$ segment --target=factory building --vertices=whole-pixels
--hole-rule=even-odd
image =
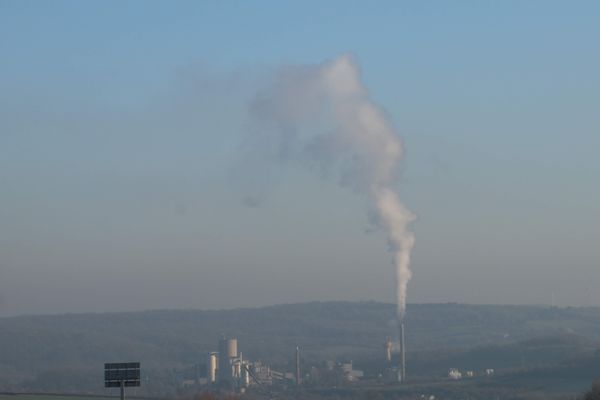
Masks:
[[[456,368],[451,368],[448,372],[448,376],[449,378],[454,380],[458,380],[462,378],[462,373]]]
[[[295,354],[295,372],[287,374],[273,370],[267,365],[259,361],[251,361],[244,359],[242,352],[238,350],[238,342],[237,338],[232,338],[222,337],[218,343],[218,352],[211,352],[207,354],[206,363],[206,377],[203,384],[214,386],[214,389],[244,392],[246,388],[252,385],[262,385],[285,384],[292,381],[297,385],[302,384],[302,379],[300,367],[300,350],[297,346]]]
[[[216,385],[223,389],[231,390],[236,389],[240,390],[254,384],[271,384],[273,379],[277,379],[275,371],[271,371],[270,367],[257,362],[252,363],[244,359],[242,352],[238,352],[238,343],[237,338],[229,338],[223,337],[219,340],[218,347],[219,352],[209,352],[207,359],[207,374],[206,383],[209,385]]]

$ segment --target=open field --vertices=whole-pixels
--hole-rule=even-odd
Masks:
[[[57,393],[0,393],[0,400],[119,400],[119,394],[116,390],[114,395],[75,394]],[[152,399],[149,397],[142,397],[126,394],[126,399],[134,399],[139,400]]]
[[[216,350],[218,339],[223,334],[237,337],[245,358],[264,361],[278,371],[291,371],[295,346],[302,348],[302,369],[308,371],[312,366],[323,369],[326,361],[353,360],[356,369],[365,371],[365,380],[375,380],[384,367],[383,344],[386,337],[394,337],[396,329],[393,323],[394,305],[370,302],[316,302],[247,309],[214,311],[184,310],[0,318],[0,391],[23,393],[94,393],[100,397],[84,396],[84,398],[107,399],[103,383],[103,362],[141,361],[143,386],[128,393],[128,397],[169,398],[186,395],[199,388],[184,388],[183,383],[205,375],[207,352]],[[587,389],[600,370],[600,308],[565,308],[534,306],[508,306],[445,304],[409,305],[407,320],[407,363],[411,383],[422,383],[437,393],[450,393],[471,390],[478,392],[492,388],[519,388],[527,392],[563,393],[578,394]],[[476,381],[436,384],[445,381],[449,367],[474,371],[477,377],[488,367],[497,372],[491,381],[479,386]],[[47,400],[41,397],[2,395],[1,400]],[[76,400],[77,396],[44,395],[50,400]],[[328,386],[323,381],[313,387],[319,393]]]
[[[115,397],[102,396],[98,395],[80,395],[58,394],[16,394],[0,393],[0,400],[115,400]]]

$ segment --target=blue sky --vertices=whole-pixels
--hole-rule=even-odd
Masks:
[[[362,199],[308,172],[289,167],[268,190],[266,203],[258,208],[244,207],[240,200],[254,180],[238,176],[239,150],[247,125],[247,105],[269,76],[282,65],[319,63],[346,52],[354,54],[372,98],[388,112],[407,147],[403,178],[398,187],[407,205],[420,217],[414,225],[417,240],[408,302],[550,303],[552,291],[560,305],[600,305],[600,296],[592,290],[600,275],[597,241],[600,236],[599,134],[600,6],[597,2],[507,1],[415,2],[152,2],[148,1],[60,2],[0,1],[0,314],[164,308],[211,308],[335,299],[393,301],[393,276],[383,234],[369,232]]]

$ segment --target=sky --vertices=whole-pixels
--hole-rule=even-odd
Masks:
[[[600,306],[600,251],[600,156],[600,41],[600,3],[593,1],[349,1],[243,1],[0,1],[0,315],[186,308],[214,309],[324,300],[394,301],[394,276],[384,233],[370,226],[364,198],[330,179],[292,164],[272,165],[267,172],[246,163],[242,151],[251,124],[248,107],[277,71],[288,66],[319,64],[348,53],[359,66],[371,99],[385,110],[407,150],[396,187],[404,203],[418,216],[412,227],[416,237],[408,303],[447,302]],[[260,195],[260,204],[244,202],[249,193]]]

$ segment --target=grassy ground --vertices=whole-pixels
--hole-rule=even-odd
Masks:
[[[118,400],[119,396],[118,392],[113,396],[92,395],[72,394],[62,394],[40,393],[28,393],[24,394],[18,393],[13,394],[11,393],[0,393],[0,400]],[[126,393],[126,399],[133,399],[140,400],[144,398],[131,395]]]
[[[79,395],[49,394],[0,394],[0,400],[115,400],[115,398],[111,397]]]

